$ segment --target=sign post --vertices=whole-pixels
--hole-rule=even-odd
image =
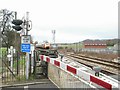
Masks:
[[[21,50],[22,52],[26,52],[26,79],[30,78],[29,77],[29,54],[31,51],[30,37],[30,35],[23,35],[21,38]]]
[[[26,52],[26,79],[30,78],[29,77],[29,64],[30,60],[28,59],[30,59],[30,55],[29,55],[31,51],[31,47],[30,43],[31,39],[30,41],[31,37],[32,36],[28,35],[28,31],[29,31],[33,28],[28,27],[31,26],[32,25],[32,22],[29,20],[29,12],[26,12],[26,20],[24,20],[24,25],[25,23],[23,31],[25,35],[24,34],[21,38],[21,43],[22,41],[21,46],[21,50],[22,52]],[[30,21],[31,23],[31,24],[30,26]]]
[[[30,35],[23,35],[21,38],[21,51],[24,52],[28,52],[28,54],[31,50],[30,39]]]

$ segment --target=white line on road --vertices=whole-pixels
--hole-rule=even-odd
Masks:
[[[27,89],[28,87],[29,86],[24,86],[24,89]]]

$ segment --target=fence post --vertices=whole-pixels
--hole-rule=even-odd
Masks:
[[[18,63],[19,59],[18,50],[17,53],[17,76],[19,73],[19,68]]]
[[[29,66],[29,76],[31,76],[31,54],[29,54],[30,59],[29,57],[30,62],[28,63],[30,63]]]
[[[36,51],[34,49],[34,58],[33,69],[33,73],[35,77],[36,74]]]

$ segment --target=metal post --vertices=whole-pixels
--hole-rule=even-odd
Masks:
[[[26,12],[26,35],[28,35],[28,26],[29,16],[29,12]]]
[[[30,61],[29,64],[30,68],[29,66],[29,76],[31,76],[31,54],[29,54],[29,58],[30,56],[29,61]]]
[[[79,45],[79,41],[78,44],[78,54],[79,52],[79,47],[80,49]]]
[[[55,35],[56,31],[54,30],[52,30],[53,38],[53,45],[55,48]]]
[[[17,31],[15,29],[15,39],[14,44],[16,44],[16,42],[17,36],[16,38],[17,34]],[[15,19],[17,19],[17,12],[15,12]],[[17,51],[17,46],[16,45],[14,46]],[[17,45],[18,45],[18,44],[17,43]]]
[[[11,71],[13,71],[13,46],[10,47],[11,55]]]
[[[73,43],[74,47],[74,54],[75,52],[75,43]]]
[[[75,45],[75,54],[77,51],[76,42]]]
[[[15,12],[15,19],[17,19],[17,12]]]
[[[78,52],[78,43],[76,43],[77,49],[77,54]]]
[[[18,51],[17,52],[17,75],[20,73],[18,72],[19,70],[18,62],[19,58]]]
[[[36,53],[34,49],[34,65],[33,63],[34,67],[33,68],[33,73],[35,77],[36,75]]]
[[[2,72],[1,72],[3,75],[3,69],[2,56],[2,50],[0,50],[0,67],[2,67]],[[2,40],[1,35],[2,37],[1,31],[0,29],[0,48],[2,48]],[[0,85],[2,85],[2,78],[0,80]],[[0,76],[2,77],[2,75]]]
[[[81,49],[80,45],[80,41],[79,43],[79,53]]]
[[[11,62],[11,56],[10,58],[11,54],[10,48],[8,48],[8,54],[7,52],[8,56],[7,55],[8,59],[8,66],[12,65],[10,64]]]
[[[26,53],[26,79],[30,78],[29,77],[29,60],[30,56],[29,58],[29,53]],[[26,35],[28,35],[28,26],[29,16],[29,12],[26,12]]]
[[[26,79],[30,78],[29,77],[29,55],[30,54],[26,53]]]

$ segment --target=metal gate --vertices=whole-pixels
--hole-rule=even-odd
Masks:
[[[6,84],[11,83],[17,81],[25,80],[25,67],[26,69],[25,60],[25,55],[24,54],[20,54],[17,50],[13,55],[9,55],[7,51],[2,51],[2,72],[1,70],[2,74],[2,84]]]
[[[2,84],[13,84],[17,82],[25,82],[26,80],[26,55],[27,54],[16,51],[12,56],[7,53],[9,52],[5,51],[2,51],[2,69],[0,75],[1,73],[2,79]],[[34,51],[33,54],[33,58],[30,53],[30,56],[29,54],[30,59],[29,68],[29,79],[27,80],[32,80],[36,79],[45,78],[47,77],[47,63],[43,62],[40,61],[39,57],[39,53],[38,51]],[[13,62],[11,62],[11,60],[12,58]]]

